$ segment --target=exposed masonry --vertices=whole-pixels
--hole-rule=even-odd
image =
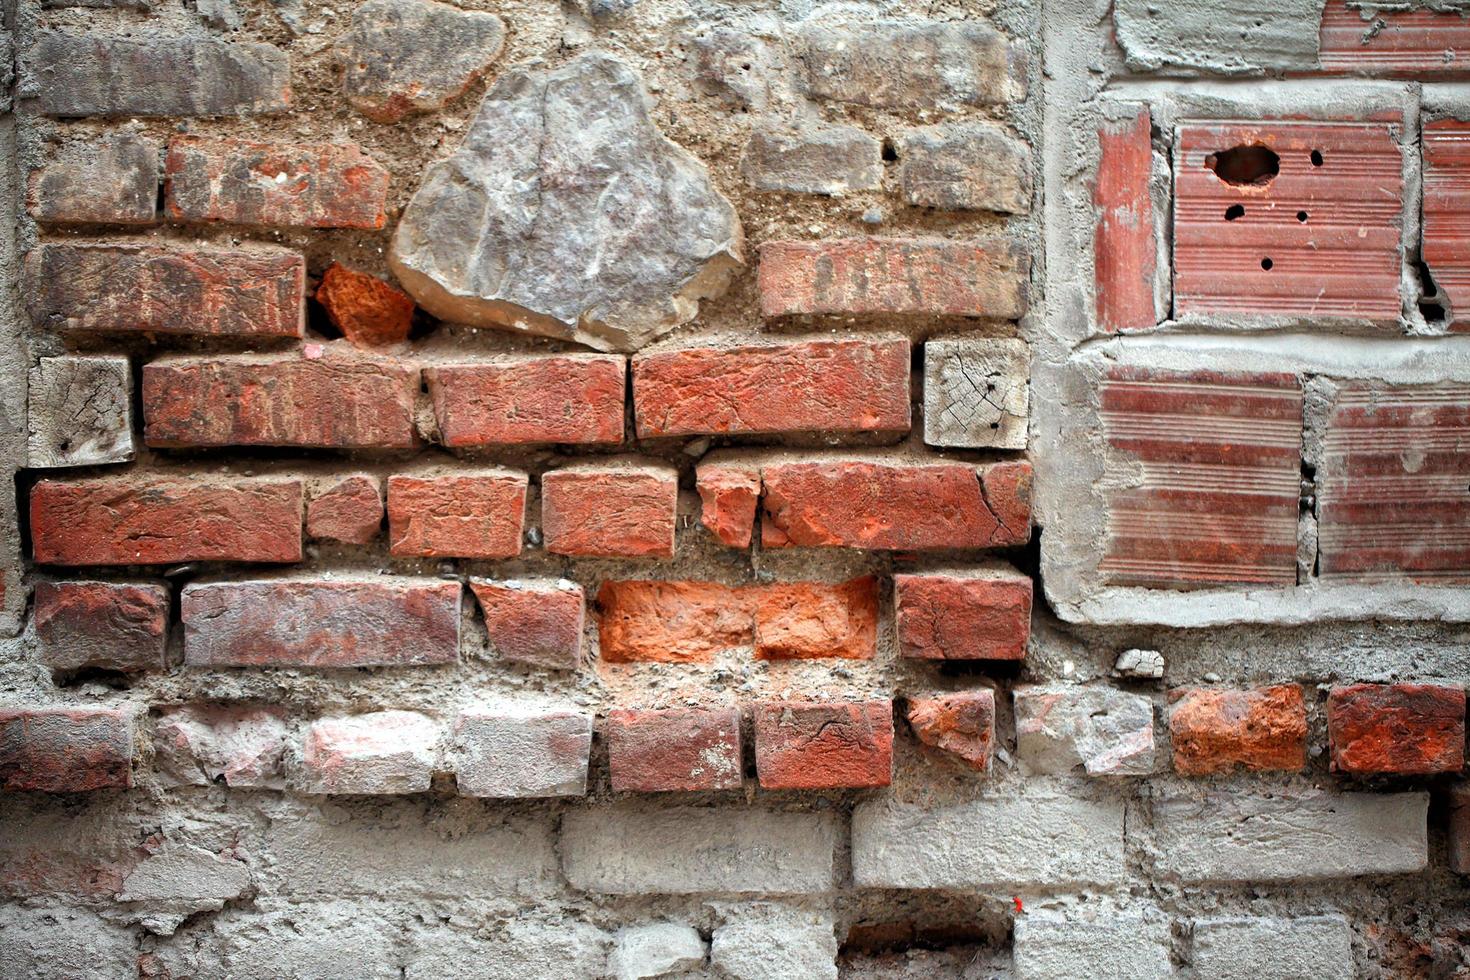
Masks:
[[[1470,971],[1470,785],[1464,776],[1470,640],[1470,372],[1465,18],[1449,4],[1085,2],[839,4],[657,0],[364,1],[14,0],[0,106],[0,280],[0,977],[490,978],[1401,978]]]

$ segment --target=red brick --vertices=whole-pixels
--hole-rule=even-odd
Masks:
[[[315,293],[315,299],[322,306],[330,321],[352,345],[362,348],[383,347],[406,342],[411,332],[415,303],[407,294],[376,277],[334,262],[327,268]]]
[[[34,324],[65,331],[179,334],[252,337],[302,337],[304,330],[305,264],[301,254],[271,247],[229,248],[202,245],[84,244],[41,243],[27,255],[26,266],[30,312]]]
[[[709,347],[640,355],[632,360],[636,429],[641,438],[698,434],[750,434],[825,431],[840,432],[907,431],[910,425],[910,351],[907,339],[890,340],[819,340],[731,347]]]
[[[775,463],[762,466],[763,498],[762,542],[765,547],[820,546],[899,550],[968,549],[1022,545],[1030,539],[1030,464],[1010,463],[989,466],[942,462],[876,462],[838,459],[816,462]]]
[[[984,772],[989,771],[994,741],[994,694],[989,688],[913,699],[908,702],[907,717],[916,737],[922,742],[945,751],[975,771]]]
[[[974,241],[856,238],[813,242],[775,241],[761,245],[758,278],[762,316],[772,318],[795,314],[864,314],[918,316],[951,315],[1017,320],[1026,310],[1025,282],[1029,276],[1029,260],[1019,247],[1000,240]]]
[[[1401,684],[1360,684],[1333,688],[1328,695],[1327,716],[1333,770],[1356,775],[1386,774],[1418,775],[1460,771],[1465,765],[1466,729],[1466,698],[1463,688],[1438,685],[1405,683]]]
[[[512,558],[521,552],[528,482],[527,474],[511,470],[490,470],[438,476],[392,475],[388,481],[388,512],[391,554],[399,556],[486,558]]]
[[[1007,570],[979,570],[960,573],[948,572],[895,575],[894,579],[897,636],[902,655],[910,658],[972,660],[1021,660],[1026,656],[1033,597],[1032,580],[1019,572]]]
[[[142,397],[146,443],[156,447],[274,446],[341,448],[408,448],[417,445],[413,413],[420,378],[417,367],[390,360],[369,359],[334,348],[324,354],[314,345],[299,353],[261,356],[165,357],[143,366]]]
[[[1449,799],[1448,838],[1449,863],[1451,870],[1463,875],[1470,875],[1470,781],[1462,781],[1451,788],[1448,794]]]
[[[267,580],[191,584],[182,591],[181,616],[184,626],[184,657],[187,665],[201,667],[236,667],[257,666],[331,669],[454,663],[458,657],[461,588],[457,581],[378,578],[370,581],[316,580]]]
[[[385,206],[390,174],[355,144],[281,144],[195,137],[177,137],[171,141],[165,163],[165,209],[171,220],[215,221],[280,227],[382,229],[386,222]]]
[[[160,585],[139,585],[104,582],[43,582],[36,585],[34,593],[34,618],[40,659],[49,669],[67,671],[94,668],[127,672],[155,671],[164,668],[168,633],[170,597],[168,589]]]
[[[678,496],[677,470],[668,465],[617,461],[608,463],[581,464],[544,474],[541,480],[542,502],[542,528],[547,552],[580,557],[673,557]]]
[[[1349,4],[1346,0],[1327,0],[1322,17],[1319,39],[1319,67],[1325,73],[1409,77],[1464,77],[1468,70],[1458,51],[1464,50],[1470,56],[1470,25],[1461,12],[1452,9],[1434,10],[1424,7],[1396,10],[1381,6],[1369,8]]]
[[[355,544],[368,544],[377,538],[385,515],[382,488],[378,478],[367,474],[354,474],[339,479],[313,493],[306,509],[306,533],[310,539]]]
[[[617,444],[623,441],[626,363],[620,355],[573,354],[548,356],[504,357],[491,362],[455,364],[425,368],[424,374],[443,445],[467,447],[548,443],[579,444]]]
[[[836,585],[807,582],[785,583],[746,587],[741,595],[753,603],[755,655],[760,660],[780,660],[824,658],[871,659],[875,654],[879,608],[878,582],[875,577],[867,576]]]
[[[696,469],[696,486],[701,498],[701,522],[724,545],[746,549],[752,544],[761,485],[759,469],[754,467],[713,463],[700,463]]]
[[[576,670],[582,663],[581,649],[584,620],[585,599],[582,587],[571,582],[521,580],[497,581],[470,579],[470,586],[484,614],[491,650],[505,661],[556,670]]]
[[[7,791],[34,791],[50,793],[68,793],[130,787],[133,750],[132,719],[126,709],[56,708],[0,709],[0,789]]]
[[[1176,690],[1170,693],[1169,721],[1175,770],[1185,776],[1222,774],[1238,768],[1251,771],[1300,771],[1306,765],[1307,716],[1302,688],[1294,683],[1246,690],[1228,690],[1204,688]]]
[[[1470,331],[1470,121],[1451,119],[1425,121],[1421,135],[1423,163],[1422,188],[1422,260],[1428,266],[1439,295],[1431,298],[1439,300],[1446,308],[1450,330],[1457,332]],[[1463,22],[1461,15],[1453,15],[1457,22]]]
[[[612,789],[617,792],[713,791],[741,788],[743,767],[739,709],[674,708],[665,710],[614,710],[608,713],[604,735],[607,742]]]
[[[38,563],[75,566],[94,565],[168,564],[191,561],[291,562],[302,559],[302,482],[296,478],[201,476],[194,478],[129,477],[66,481],[41,480],[31,489],[30,520],[34,561]]]
[[[1107,333],[1154,327],[1158,321],[1155,297],[1158,252],[1150,187],[1152,171],[1151,116],[1147,106],[1138,106],[1132,118],[1103,121],[1098,130],[1100,157],[1092,201],[1098,214],[1093,245],[1096,314],[1099,327]]]
[[[892,702],[886,699],[857,703],[824,703],[774,702],[757,704],[754,711],[756,766],[762,789],[837,789],[887,786],[892,780]]]

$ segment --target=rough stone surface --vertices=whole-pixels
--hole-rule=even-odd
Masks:
[[[389,794],[422,792],[428,790],[436,762],[441,734],[439,724],[422,714],[405,711],[381,711],[341,718],[323,719],[312,724],[305,735],[302,756],[302,771],[295,783],[302,792],[325,794]]]
[[[496,581],[472,578],[469,584],[483,612],[491,653],[506,661],[554,670],[574,670],[581,665],[585,599],[582,587],[569,581],[515,580]]]
[[[1043,773],[1066,773],[1079,766],[1091,776],[1147,775],[1154,769],[1154,730],[1152,701],[1147,697],[1103,686],[1068,686],[1017,687],[1014,697],[1018,756],[1029,769]]]
[[[1249,918],[1214,918],[1195,921],[1193,931],[1192,962],[1197,974],[1219,980],[1290,980],[1308,977],[1323,980],[1351,980],[1355,975],[1352,952],[1352,931],[1346,918],[1340,915],[1323,915],[1294,918],[1267,917]]]
[[[1167,919],[1156,910],[1066,909],[1043,909],[1017,917],[1014,935],[1014,968],[1016,980],[1050,980],[1062,977],[1078,980],[1104,980],[1125,976],[1139,980],[1167,980],[1174,976],[1170,955],[1170,937]]]
[[[1333,688],[1326,703],[1333,769],[1351,774],[1426,774],[1461,771],[1465,764],[1466,728],[1466,696],[1463,688],[1438,685],[1404,684],[1380,685],[1364,684]]]
[[[873,190],[881,187],[883,174],[880,141],[862,130],[848,126],[826,126],[799,123],[795,125],[765,124],[752,130],[741,157],[741,172],[748,184],[758,190],[838,196],[851,191]]]
[[[733,907],[728,912],[729,920],[714,931],[710,948],[711,965],[733,980],[782,980],[799,976],[808,980],[836,980],[838,972],[836,961],[838,948],[831,914],[798,910],[770,904]]]
[[[30,372],[29,389],[27,462],[34,468],[84,466],[124,462],[134,457],[131,374],[128,360],[123,357],[43,357]]]
[[[384,512],[382,485],[376,476],[354,473],[313,492],[306,508],[306,533],[311,539],[353,544],[367,544],[376,539],[382,527]]]
[[[166,781],[184,785],[208,785],[220,783],[230,787],[279,789],[283,787],[282,766],[287,734],[284,711],[274,706],[230,705],[188,705],[164,709],[154,728],[153,743],[157,768]]]
[[[1227,772],[1237,767],[1253,771],[1299,771],[1306,765],[1308,729],[1306,706],[1300,685],[1288,684],[1248,690],[1189,689],[1172,693],[1169,720],[1175,770],[1185,775],[1197,776]]]
[[[877,700],[854,704],[779,702],[757,704],[754,711],[755,753],[759,782],[764,789],[831,789],[885,786],[892,782],[893,708],[890,700]]]
[[[463,712],[455,723],[453,754],[458,790],[463,795],[502,798],[578,796],[585,795],[592,737],[592,715],[568,710],[535,710],[526,706],[506,709],[479,709]]]
[[[197,913],[219,911],[229,901],[245,897],[252,887],[252,877],[248,865],[235,853],[216,853],[198,846],[166,841],[128,874],[116,896],[117,901],[135,905],[134,913],[149,931],[165,935],[170,934],[188,917]]]
[[[1164,676],[1165,662],[1163,655],[1157,650],[1128,649],[1119,654],[1114,664],[1112,675],[1137,679],[1157,680]]]
[[[60,144],[50,153],[44,166],[29,176],[26,205],[32,217],[40,223],[67,224],[107,223],[134,225],[153,224],[157,218],[160,145],[155,140],[127,131],[116,131],[96,141],[77,140]]]
[[[608,961],[608,971],[614,980],[638,980],[675,974],[702,966],[706,955],[706,944],[698,931],[687,925],[664,922],[627,927],[618,931]]]
[[[91,668],[128,672],[155,671],[165,668],[169,618],[169,589],[159,585],[139,585],[103,582],[41,582],[34,589],[34,620],[39,658],[50,670],[69,671]]]
[[[411,297],[378,278],[349,268],[339,263],[333,263],[325,272],[314,297],[326,312],[330,321],[350,343],[361,348],[385,347],[405,342],[410,334],[415,305]]]
[[[612,788],[617,792],[655,792],[739,789],[743,782],[740,713],[737,709],[672,708],[661,710],[616,709],[608,713],[604,730]]]
[[[450,364],[425,368],[424,375],[442,443],[452,448],[549,443],[578,444],[617,444],[623,440],[626,379],[626,359],[614,355],[570,355],[497,358],[494,362]]]
[[[1024,449],[1028,438],[1030,352],[1025,342],[1013,339],[978,339],[930,340],[924,346],[924,441],[931,446]]]
[[[904,657],[935,660],[1019,660],[1025,658],[1030,629],[1033,584],[1028,577],[1010,568],[960,573],[909,573],[894,576],[896,630],[901,653]]]
[[[350,28],[339,43],[341,62],[345,69],[344,89],[351,104],[375,123],[395,123],[408,114],[441,108],[460,96],[499,59],[506,34],[504,22],[494,14],[465,10],[432,0],[370,0],[353,10]]]
[[[387,507],[391,554],[402,556],[488,558],[509,558],[521,553],[528,481],[527,474],[510,470],[454,470],[455,475],[433,476],[394,475],[388,478]]]
[[[678,472],[671,466],[651,461],[621,460],[576,464],[544,474],[541,480],[543,533],[546,550],[556,554],[586,557],[670,558],[674,555],[678,492]]]
[[[1031,200],[1031,156],[1026,144],[1009,136],[998,127],[981,123],[959,123],[918,129],[905,134],[898,143],[899,178],[905,200],[911,205],[946,210],[981,210],[1012,214],[1028,213]]]
[[[907,719],[915,735],[920,741],[944,751],[978,772],[989,771],[995,736],[994,730],[995,710],[993,691],[982,689],[908,700]]]
[[[1139,0],[1121,0],[1113,7],[1116,36],[1131,68],[1146,71],[1168,68],[1190,68],[1225,74],[1259,74],[1267,70],[1316,68],[1318,53],[1318,35],[1325,0],[1292,0],[1284,4],[1263,3],[1258,0],[1236,0],[1225,6],[1188,0],[1161,5]]]
[[[703,165],[660,133],[650,117],[642,82],[632,68],[608,54],[593,51],[557,69],[518,68],[505,73],[487,97],[457,154],[430,169],[398,225],[390,261],[399,280],[429,313],[451,321],[506,328],[574,340],[601,350],[633,350],[696,315],[700,298],[719,295],[742,258],[742,231],[733,209],[710,182]]]
[[[80,909],[48,908],[29,908],[8,904],[0,908],[0,975],[16,978],[64,977],[69,978],[131,977],[136,975],[136,940],[127,929],[111,924],[95,913]]]

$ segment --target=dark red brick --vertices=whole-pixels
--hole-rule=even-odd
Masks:
[[[91,668],[128,672],[155,671],[165,667],[170,598],[168,589],[161,585],[140,585],[105,582],[39,582],[34,589],[34,618],[40,661],[52,670],[72,671]]]
[[[597,354],[571,354],[548,356],[503,357],[489,362],[441,365],[424,369],[424,375],[443,444],[453,447],[468,447],[549,443],[576,444],[617,444],[623,441],[624,427],[626,361],[622,356]]]
[[[994,741],[994,694],[989,688],[912,699],[908,701],[907,717],[916,737],[922,742],[945,751],[976,772],[989,771]]]
[[[555,670],[576,670],[582,663],[581,649],[584,620],[585,598],[581,585],[564,581],[516,580],[497,581],[470,579],[470,586],[483,611],[491,650],[503,660]]]
[[[60,224],[106,223],[144,225],[155,223],[159,172],[159,145],[154,141],[127,131],[113,131],[102,136],[63,143],[51,151],[44,167],[30,173],[26,202],[30,214],[37,222]]]
[[[132,716],[124,709],[48,707],[32,709],[0,708],[0,789],[7,791],[34,791],[50,793],[68,793],[130,787],[133,750]]]
[[[608,713],[604,734],[607,743],[612,789],[619,792],[715,791],[741,788],[743,771],[739,709],[674,708],[663,710],[614,710]]]
[[[411,332],[415,303],[407,294],[372,275],[354,270],[335,262],[326,269],[314,297],[325,311],[330,321],[352,345],[362,348],[373,348],[401,344],[407,340]]]
[[[580,557],[673,557],[678,497],[677,470],[666,464],[614,461],[580,464],[544,474],[541,480],[542,502],[542,528],[547,552]]]
[[[1169,721],[1175,770],[1183,775],[1198,776],[1225,773],[1238,768],[1250,771],[1300,771],[1306,765],[1307,717],[1304,697],[1300,685],[1285,684],[1253,689],[1233,690],[1202,688],[1177,690],[1170,693]]]
[[[1098,129],[1100,157],[1092,201],[1097,212],[1093,249],[1096,315],[1099,328],[1107,333],[1154,327],[1158,321],[1155,298],[1158,256],[1150,184],[1152,172],[1151,116],[1147,106],[1138,106],[1130,118],[1105,120]]]
[[[1328,729],[1333,770],[1356,775],[1388,774],[1397,775],[1419,775],[1460,771],[1465,765],[1466,731],[1466,698],[1464,688],[1437,685],[1435,684],[1361,684],[1332,688],[1327,703]]]
[[[1030,578],[1012,570],[980,570],[961,573],[947,572],[896,575],[894,579],[896,627],[901,654],[909,658],[972,660],[1021,660],[1026,656],[1034,589]]]
[[[747,548],[752,544],[761,486],[759,469],[755,467],[714,463],[700,463],[696,469],[696,487],[701,498],[701,522],[721,543],[732,547]]]
[[[306,510],[306,533],[310,539],[355,544],[371,543],[381,530],[384,514],[382,487],[378,478],[367,474],[354,474],[336,480],[313,491]]]
[[[757,774],[762,788],[819,790],[887,786],[892,780],[892,702],[886,699],[857,703],[772,702],[757,704],[754,711]]]
[[[502,469],[427,476],[392,475],[388,480],[388,512],[391,553],[398,556],[425,557],[508,558],[521,553],[528,481],[526,473]]]

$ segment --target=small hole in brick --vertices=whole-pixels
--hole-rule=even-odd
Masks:
[[[1310,159],[1313,166],[1318,167],[1323,166],[1323,156],[1320,150],[1314,150],[1310,154]]]
[[[1269,271],[1274,266],[1273,260],[1269,257],[1264,257],[1261,261],[1261,269]]]
[[[1224,216],[1226,221],[1233,221],[1241,217],[1245,214],[1245,210],[1243,206],[1239,204],[1234,204],[1227,208]]]
[[[1296,214],[1296,219],[1300,222],[1305,223],[1309,218],[1308,212],[1304,211],[1298,211]]]
[[[898,160],[898,155],[895,144],[892,140],[884,140],[882,144],[881,157],[885,162],[893,162]]]
[[[1269,183],[1279,172],[1279,155],[1263,145],[1242,145],[1208,155],[1205,159],[1205,166],[1211,169],[1223,182],[1240,186],[1257,186]]]

